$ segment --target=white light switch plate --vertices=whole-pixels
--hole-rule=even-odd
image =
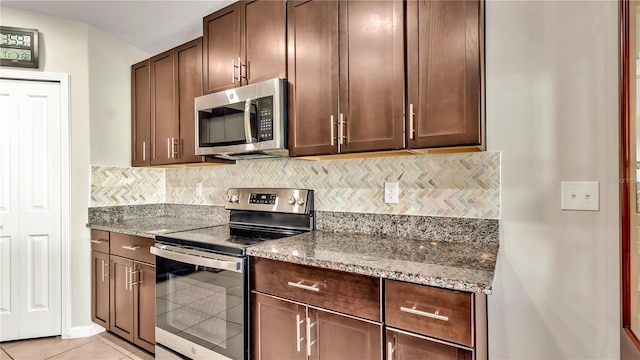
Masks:
[[[202,195],[202,183],[196,183],[195,191],[196,195],[196,196],[201,197]]]
[[[390,203],[397,204],[398,202],[398,192],[399,194],[398,182],[385,182],[384,187],[384,199],[385,203]]]
[[[599,182],[561,182],[561,210],[567,210],[594,211],[599,211]]]

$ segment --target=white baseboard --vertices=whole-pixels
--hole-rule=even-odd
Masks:
[[[104,328],[96,324],[92,324],[88,326],[84,326],[70,327],[68,335],[68,339],[80,338],[89,337],[106,331]]]

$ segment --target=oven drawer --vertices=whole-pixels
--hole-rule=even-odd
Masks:
[[[109,253],[109,232],[105,231],[91,229],[91,249],[98,252]]]
[[[252,258],[251,267],[253,283],[252,288],[257,291],[348,314],[376,321],[381,321],[381,313],[380,296],[381,280],[378,278],[309,266],[295,264],[261,258]]]
[[[112,232],[110,240],[111,244],[110,248],[111,254],[151,264],[155,264],[155,255],[150,253],[150,247],[154,245],[155,241],[153,239],[135,236]]]
[[[386,324],[392,327],[404,329],[429,336],[473,347],[472,318],[473,294],[451,290],[390,280],[385,280],[385,308]]]

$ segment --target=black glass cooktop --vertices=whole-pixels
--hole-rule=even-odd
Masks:
[[[156,236],[156,242],[178,245],[198,249],[203,249],[231,255],[242,256],[246,255],[246,248],[250,246],[264,241],[281,238],[294,235],[302,231],[287,231],[280,229],[256,228],[244,228],[225,225],[216,226],[161,235]]]

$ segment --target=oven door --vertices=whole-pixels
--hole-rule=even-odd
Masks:
[[[246,258],[227,256],[201,251],[157,243],[150,251],[156,255],[156,343],[192,359],[225,359],[242,360],[248,358],[248,341],[247,322],[248,316]]]

